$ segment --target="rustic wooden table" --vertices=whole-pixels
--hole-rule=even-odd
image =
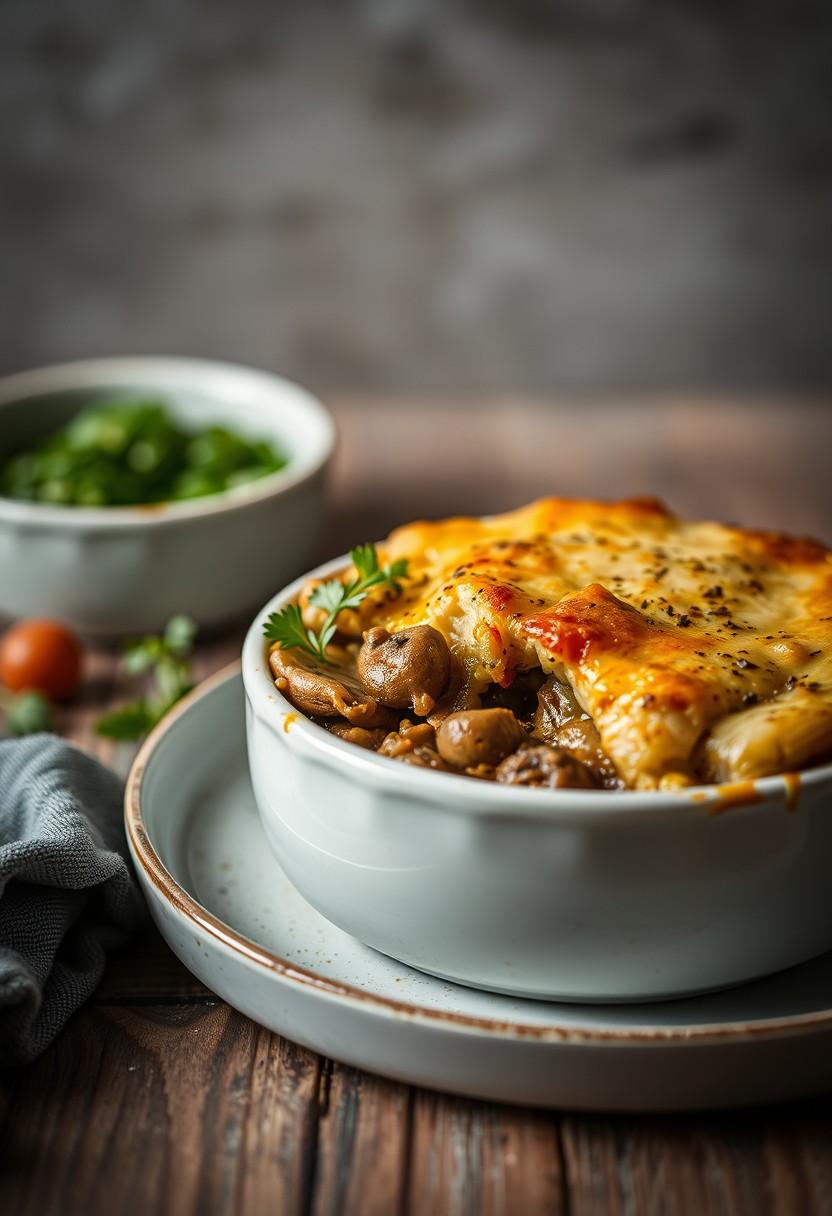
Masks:
[[[222,1002],[184,970],[155,933],[149,932],[112,963],[96,996],[35,1065],[5,1077],[0,1090],[0,1211],[10,1216],[255,1213],[534,1213],[713,1214],[832,1214],[832,1112],[828,1098],[775,1107],[726,1113],[622,1117],[515,1109],[415,1090],[318,1057],[262,1029]],[[334,477],[333,520],[322,558],[413,516],[500,509],[544,493],[614,496],[645,491],[659,493],[680,511],[808,532],[832,539],[832,498],[828,465],[832,441],[830,402],[665,400],[646,404],[542,402],[335,403],[343,437]],[[128,695],[114,653],[94,652],[82,697],[61,723],[65,733],[109,762],[126,760],[94,736],[92,723],[103,708]],[[205,675],[237,653],[239,629],[200,646],[197,672]]]

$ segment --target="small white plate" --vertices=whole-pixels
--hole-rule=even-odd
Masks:
[[[265,1026],[330,1057],[404,1081],[478,1097],[527,1104],[610,1110],[684,1109],[752,1103],[822,1091],[832,1085],[832,954],[754,984],[702,997],[650,1005],[582,1006],[523,1000],[473,990],[431,978],[364,947],[317,914],[290,885],[268,848],[251,794],[245,754],[242,683],[236,667],[218,674],[185,699],[144,744],[130,773],[126,797],[126,834],[156,924],[185,965],[224,999]]]

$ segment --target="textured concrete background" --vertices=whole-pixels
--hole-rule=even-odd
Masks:
[[[417,0],[279,4],[272,0],[63,0],[1,0],[0,66],[2,183],[0,371],[86,354],[155,351],[214,355],[278,368],[325,392],[616,391],[646,388],[820,388],[832,385],[832,69],[832,8],[822,3],[639,3],[634,0],[463,3]]]

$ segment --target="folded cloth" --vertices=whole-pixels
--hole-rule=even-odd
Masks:
[[[102,977],[107,952],[120,945],[147,917],[143,902],[131,872],[122,823],[122,785],[117,777],[91,758],[53,735],[37,735],[18,740],[0,740],[0,1064],[23,1064],[35,1058],[51,1042],[74,1011],[89,997]]]

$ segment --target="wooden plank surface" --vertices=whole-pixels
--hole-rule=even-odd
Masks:
[[[218,1000],[177,961],[155,931],[149,930],[110,965],[98,993],[32,1067],[6,1075],[0,1087],[0,1212],[13,1216],[266,1214],[522,1214],[648,1216],[826,1216],[832,1212],[832,1110],[828,1099],[751,1111],[671,1117],[615,1117],[527,1111],[414,1090],[322,1059],[262,1029]],[[342,446],[335,469],[331,524],[319,547],[322,559],[412,516],[501,509],[546,492],[608,496],[653,491],[682,511],[813,533],[832,540],[832,502],[826,465],[832,442],[832,414],[823,402],[667,401],[659,404],[502,402],[339,403]],[[123,771],[131,750],[96,738],[93,721],[105,707],[131,696],[132,686],[119,671],[115,649],[93,651],[83,694],[58,723],[65,734]],[[197,676],[215,670],[239,653],[240,626],[199,644]]]

